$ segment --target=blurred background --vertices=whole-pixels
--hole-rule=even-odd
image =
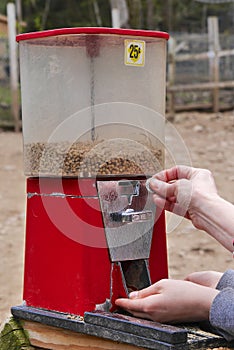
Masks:
[[[169,32],[170,36],[168,49],[167,90],[167,110],[169,118],[173,118],[176,111],[191,110],[212,110],[216,112],[233,108],[234,66],[234,0],[189,0],[185,1],[175,0],[68,0],[16,0],[12,2],[1,0],[0,5],[0,126],[14,128],[18,131],[20,130],[20,104],[18,91],[11,91],[20,88],[15,81],[18,77],[17,57],[17,48],[10,42],[9,33],[14,26],[16,33],[44,30],[65,27],[96,26],[149,29]],[[9,64],[14,64],[11,70]],[[15,57],[11,58],[11,51]]]

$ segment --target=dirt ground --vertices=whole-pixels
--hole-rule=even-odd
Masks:
[[[10,306],[22,304],[22,291],[24,243],[25,209],[25,178],[23,172],[22,139],[22,135],[3,131],[0,134],[0,255],[1,259],[0,268],[0,324],[10,313]],[[166,167],[181,162],[198,167],[208,168],[213,172],[220,195],[234,204],[234,111],[217,115],[194,112],[177,114],[173,124],[168,124],[166,141],[167,152]],[[170,214],[167,218],[168,226],[168,235],[169,269],[170,276],[176,278],[182,278],[192,271],[207,270],[214,270],[223,271],[234,266],[232,256],[215,241],[203,232],[199,232],[193,228],[190,222],[184,219],[178,224]]]

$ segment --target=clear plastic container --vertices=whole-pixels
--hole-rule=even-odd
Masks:
[[[104,28],[70,28],[23,34],[17,36],[20,52],[20,65],[25,175],[30,176],[55,176],[88,177],[117,175],[151,175],[162,168],[164,160],[163,156],[165,99],[166,51],[167,33],[150,31]]]

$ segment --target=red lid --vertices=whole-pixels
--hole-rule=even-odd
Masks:
[[[168,40],[169,38],[169,34],[165,32],[158,31],[144,30],[126,29],[118,28],[96,27],[78,27],[74,28],[62,28],[50,30],[27,33],[16,35],[16,40],[18,41],[34,39],[61,35],[78,34],[112,34],[119,35],[136,36],[151,37],[162,38]]]

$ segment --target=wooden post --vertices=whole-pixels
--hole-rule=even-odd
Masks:
[[[8,3],[7,6],[8,28],[9,51],[10,59],[10,74],[11,96],[11,106],[12,114],[14,118],[14,128],[16,132],[20,132],[19,104],[18,81],[18,62],[17,57],[18,57],[17,53],[16,32],[16,20],[15,5],[12,3]]]
[[[111,9],[112,23],[112,27],[115,28],[120,28],[120,12],[118,6],[118,1],[114,0],[111,0]]]
[[[22,5],[21,0],[15,0],[16,10],[16,16],[18,25],[17,32],[20,33],[21,33],[22,29]]]
[[[96,19],[96,21],[99,27],[103,26],[102,25],[102,21],[100,13],[99,6],[97,0],[94,0],[93,3],[94,11]]]
[[[172,37],[171,36],[168,42],[168,51],[169,55],[168,66],[168,85],[169,89],[173,87],[175,83],[175,63],[176,65],[175,58],[175,50],[176,42],[174,38]],[[169,113],[168,120],[169,118],[172,122],[173,121],[175,114],[175,92],[172,90],[170,90],[168,94],[169,103],[168,104],[168,109]]]
[[[216,17],[208,17],[208,33],[209,49],[209,53],[210,75],[210,80],[217,84],[214,88],[213,91],[213,111],[216,113],[220,112],[219,111],[219,89],[218,85],[219,81],[219,54],[220,48],[219,39],[219,35],[218,18]]]
[[[147,25],[147,29],[154,29],[154,4],[152,0],[147,0],[147,19],[146,17]]]

